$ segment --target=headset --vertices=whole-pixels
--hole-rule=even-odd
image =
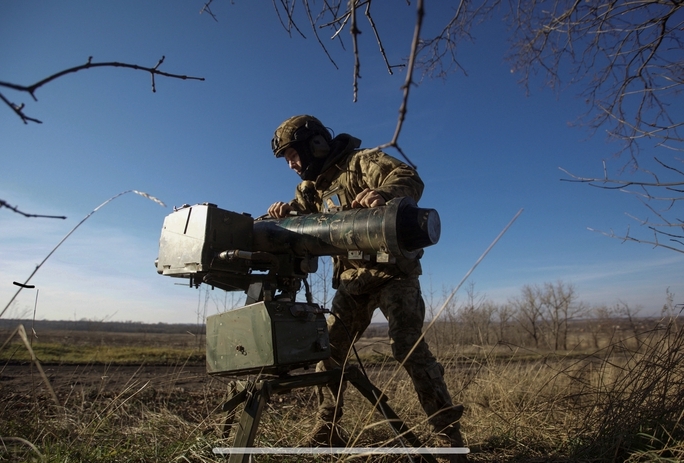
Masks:
[[[320,133],[324,130],[327,134],[327,129],[322,125],[317,124],[314,120],[307,120],[305,124],[295,130],[293,134],[293,139],[297,141],[303,141],[308,139],[310,153],[315,158],[324,158],[330,153],[329,139],[331,139],[330,134],[326,140],[326,137]]]

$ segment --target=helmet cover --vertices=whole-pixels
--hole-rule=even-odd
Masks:
[[[299,115],[291,117],[283,122],[275,131],[271,144],[273,152],[276,157],[283,157],[286,149],[292,145],[307,141],[317,135],[322,136],[328,143],[332,138],[330,133],[321,122],[321,121],[314,117],[309,115]]]

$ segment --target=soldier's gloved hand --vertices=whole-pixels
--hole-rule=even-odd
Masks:
[[[367,208],[379,206],[384,205],[385,201],[383,197],[378,193],[371,189],[367,188],[360,192],[352,202],[351,207],[354,208]]]
[[[276,202],[269,207],[267,211],[268,215],[274,218],[281,218],[285,217],[292,211],[292,207],[288,203],[280,202]]]

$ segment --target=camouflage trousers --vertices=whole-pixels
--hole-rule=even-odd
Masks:
[[[425,306],[421,293],[418,277],[409,277],[400,279],[396,278],[388,281],[368,294],[350,295],[341,284],[332,300],[332,312],[336,315],[328,317],[328,322],[331,350],[331,358],[319,363],[316,371],[327,370],[344,364],[347,358],[352,359],[351,339],[357,339],[369,325],[374,311],[378,307],[388,320],[390,342],[394,358],[403,365],[412,381],[420,403],[428,417],[428,421],[438,433],[452,426],[457,426],[462,413],[462,407],[454,406],[443,377],[444,371],[442,365],[438,363],[424,340],[420,340],[413,352],[409,353],[421,335],[425,314]],[[331,387],[319,386],[317,392],[319,403],[318,418],[327,422],[337,422],[342,415],[343,395],[346,383]]]

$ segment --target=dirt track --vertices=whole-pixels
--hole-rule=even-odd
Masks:
[[[221,392],[226,390],[226,379],[211,377],[206,373],[205,366],[194,365],[188,366],[151,366],[63,365],[43,365],[43,369],[53,387],[58,394],[76,388],[84,390],[106,390],[110,392],[119,392],[130,387],[139,388],[144,386],[158,390],[179,390],[189,392],[196,392],[209,389]],[[0,366],[0,391],[29,392],[35,388],[44,389],[44,383],[36,367],[30,364]]]

